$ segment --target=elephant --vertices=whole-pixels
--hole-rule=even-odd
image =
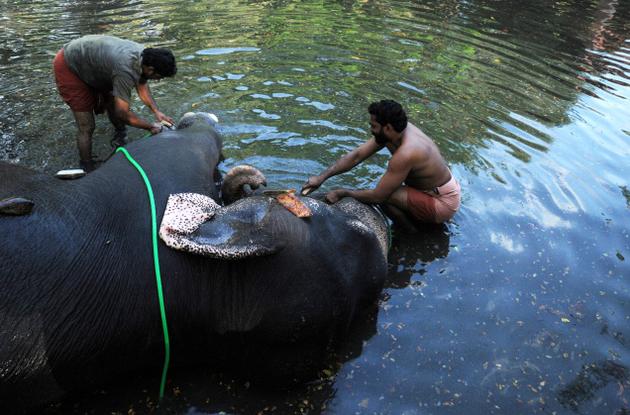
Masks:
[[[368,305],[376,303],[387,273],[388,221],[377,211],[350,198],[331,205],[310,197],[299,197],[313,212],[312,218],[298,218],[267,195],[252,195],[224,205],[216,179],[223,144],[213,119],[206,113],[185,114],[176,129],[133,142],[124,148],[143,169],[153,190],[157,222],[161,224],[170,195],[192,194],[192,207],[197,198],[214,205],[211,213],[174,239],[170,225],[162,223],[162,238],[180,241],[170,246],[158,239],[157,247],[171,351],[170,368],[200,365],[215,370],[237,368],[290,378],[302,370],[309,372],[344,337],[350,324]],[[3,413],[25,411],[60,399],[69,392],[100,386],[121,375],[148,371],[158,376],[164,360],[165,342],[158,301],[152,249],[151,205],[142,176],[120,151],[99,168],[81,179],[64,181],[11,163],[0,163],[0,283],[0,409]],[[257,185],[265,181],[245,169],[230,179]],[[186,210],[175,205],[174,214]]]

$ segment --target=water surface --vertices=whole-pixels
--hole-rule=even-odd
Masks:
[[[56,93],[50,64],[62,44],[83,34],[111,34],[154,46],[173,48],[180,68],[176,77],[151,85],[160,109],[175,118],[192,109],[217,113],[225,140],[224,170],[244,161],[262,168],[273,187],[296,187],[368,137],[367,104],[386,97],[400,101],[408,110],[410,119],[436,141],[463,187],[463,208],[446,227],[427,229],[415,237],[395,233],[388,281],[376,314],[356,327],[345,348],[316,383],[285,393],[270,393],[243,381],[196,372],[176,375],[160,411],[167,413],[362,413],[423,414],[584,413],[629,414],[630,259],[630,3],[619,1],[296,1],[166,1],[26,2],[9,0],[0,7],[0,158],[48,172],[77,164],[73,118]],[[146,412],[154,407],[156,382],[137,382],[102,391],[55,409],[63,413]],[[339,186],[373,187],[387,165],[384,151],[351,172],[327,181],[328,188]],[[102,116],[98,119],[93,150],[105,158],[112,128]],[[130,137],[141,140],[145,132],[135,130]],[[133,107],[149,116],[138,100]]]

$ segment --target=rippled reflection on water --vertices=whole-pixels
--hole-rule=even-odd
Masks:
[[[419,237],[396,235],[390,257],[390,277],[376,317],[356,329],[339,364],[322,373],[324,380],[291,393],[276,395],[250,388],[242,382],[192,374],[173,380],[180,393],[163,404],[167,411],[197,413],[223,411],[239,413],[273,412],[394,413],[625,413],[629,411],[628,376],[630,217],[629,29],[630,3],[617,1],[441,2],[247,2],[111,1],[90,2],[3,2],[0,20],[0,157],[49,172],[76,163],[73,120],[56,95],[50,68],[53,55],[63,43],[81,34],[107,33],[174,49],[180,63],[177,78],[154,84],[153,90],[162,111],[176,117],[190,110],[210,110],[219,115],[225,137],[225,169],[244,160],[265,170],[273,187],[295,187],[367,137],[366,104],[388,96],[407,106],[411,119],[435,139],[464,187],[463,208],[447,228],[429,228]],[[84,410],[144,410],[148,393],[125,385],[108,396],[91,396],[82,403]],[[329,186],[373,186],[385,167],[387,156],[381,153],[351,173],[330,180]],[[111,127],[101,118],[97,124],[95,152],[106,156]]]

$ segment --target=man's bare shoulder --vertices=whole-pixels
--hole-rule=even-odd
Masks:
[[[415,145],[410,143],[402,142],[400,147],[392,154],[390,159],[389,164],[392,168],[397,169],[402,169],[411,168],[421,163],[424,156],[422,150]]]
[[[391,173],[400,173],[406,176],[410,170],[414,168],[417,164],[417,160],[413,154],[406,152],[402,151],[398,151],[393,154],[388,163],[387,170]]]
[[[402,141],[398,152],[410,155],[419,155],[429,150],[431,145],[431,141],[426,139],[422,134],[418,134],[417,131],[406,131]]]
[[[410,123],[409,122],[405,131],[405,135],[409,138],[411,138],[410,142],[425,142],[432,143],[432,139],[418,127]]]
[[[431,152],[435,151],[439,151],[436,145],[431,138],[418,128],[410,124],[405,132],[406,136],[404,142],[416,151],[423,153]]]

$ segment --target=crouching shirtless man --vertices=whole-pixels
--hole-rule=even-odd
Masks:
[[[366,203],[381,204],[390,218],[408,228],[415,222],[442,223],[452,218],[460,206],[460,185],[452,175],[436,144],[416,126],[408,122],[406,114],[401,105],[393,100],[384,100],[370,104],[368,109],[373,137],[341,158],[319,175],[310,177],[302,189],[302,194],[306,195],[321,186],[324,181],[333,176],[348,171],[386,146],[391,155],[386,171],[374,189],[364,190],[336,189],[327,193],[326,198],[332,204],[344,197],[349,196]]]

